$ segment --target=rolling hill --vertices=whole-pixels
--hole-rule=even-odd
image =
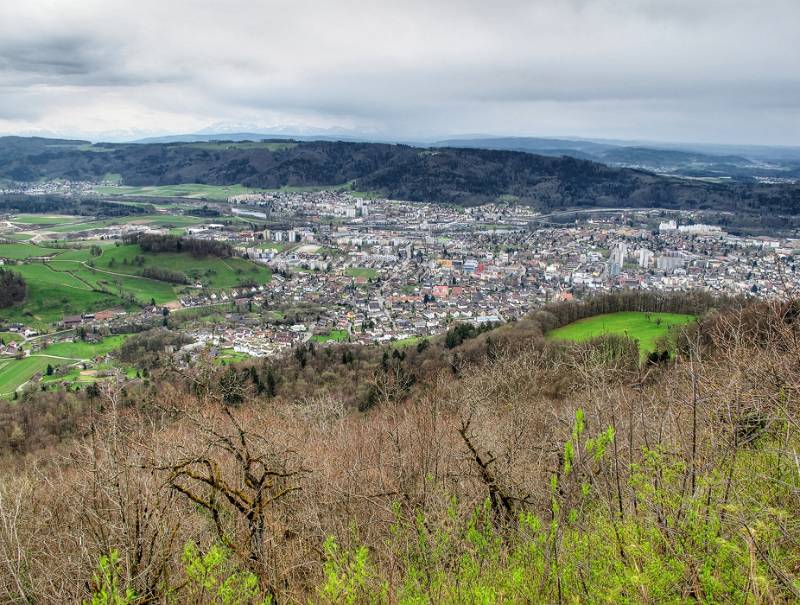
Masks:
[[[152,144],[93,144],[81,141],[0,137],[0,180],[37,181],[50,179],[101,180],[108,174],[119,175],[123,184],[133,186],[158,186],[191,183],[274,189],[285,187],[327,187],[371,191],[396,199],[472,205],[510,198],[541,209],[588,207],[646,207],[716,209],[727,211],[800,214],[800,185],[762,185],[750,183],[717,183],[672,178],[570,157],[551,157],[516,151],[445,147],[428,149],[408,146],[374,143],[275,141],[244,145],[239,142]]]

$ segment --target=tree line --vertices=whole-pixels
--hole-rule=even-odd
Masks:
[[[224,258],[230,257],[234,255],[233,247],[229,243],[212,240],[203,240],[167,234],[152,234],[132,233],[123,235],[123,244],[138,244],[143,252],[160,253],[171,252],[175,253],[186,252],[197,258],[210,256]]]
[[[25,301],[27,293],[27,285],[22,275],[16,272],[0,267],[0,308],[7,308]]]
[[[137,206],[110,202],[93,197],[67,197],[56,195],[39,195],[33,196],[21,194],[0,194],[0,214],[13,213],[36,213],[59,214],[83,216],[116,217],[134,215],[149,214],[155,211],[152,205]]]

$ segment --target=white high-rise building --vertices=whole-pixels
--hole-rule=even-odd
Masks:
[[[610,259],[612,263],[620,267],[620,268],[624,266],[625,259],[627,255],[627,245],[624,243],[619,243],[614,249],[611,253]]]
[[[677,224],[675,220],[668,220],[659,224],[659,232],[663,233],[664,232],[677,231]]]

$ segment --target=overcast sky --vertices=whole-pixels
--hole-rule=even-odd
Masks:
[[[0,5],[0,133],[65,135],[107,140],[168,133],[257,130],[280,127],[296,130],[340,129],[379,137],[424,138],[473,133],[509,135],[608,137],[647,140],[800,145],[800,0],[394,0],[1,0]]]

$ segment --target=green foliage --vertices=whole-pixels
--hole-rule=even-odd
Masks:
[[[579,320],[551,331],[547,335],[548,339],[574,341],[579,342],[595,339],[602,336],[611,335],[625,336],[638,341],[641,358],[646,358],[648,354],[655,351],[658,347],[658,342],[666,337],[672,327],[684,325],[694,321],[695,317],[690,314],[623,311],[619,312],[602,314]]]
[[[769,441],[739,453],[736,461],[699,475],[695,494],[686,488],[689,466],[684,458],[660,448],[644,448],[620,489],[637,505],[614,510],[604,492],[589,485],[586,469],[604,464],[616,435],[611,427],[587,439],[584,412],[577,410],[570,438],[563,448],[563,465],[551,478],[551,509],[546,520],[530,511],[522,511],[510,526],[498,521],[488,500],[463,518],[454,499],[445,517],[432,518],[419,511],[407,518],[397,504],[388,547],[402,572],[388,593],[387,581],[371,567],[365,546],[344,552],[331,537],[326,543],[325,583],[321,591],[330,602],[423,604],[430,603],[728,603],[789,602],[800,588],[796,576],[800,555],[789,535],[798,535],[797,500],[800,480],[793,461],[779,455],[782,448]],[[734,505],[727,497],[725,487],[729,474],[744,492]]]
[[[359,546],[353,552],[343,551],[333,537],[328,537],[323,546],[326,560],[323,566],[324,582],[320,590],[320,595],[326,602],[339,604],[352,605],[359,603],[386,603],[388,590],[385,584],[373,585],[373,578],[374,572],[370,569],[368,551],[365,546]]]
[[[181,593],[181,601],[189,603],[207,603],[217,605],[268,605],[273,602],[271,596],[263,596],[257,576],[249,571],[239,569],[230,559],[228,551],[217,545],[212,545],[205,554],[191,541],[185,546],[182,559],[188,581]]]
[[[119,554],[115,549],[108,555],[104,555],[100,557],[97,570],[93,577],[93,594],[90,601],[84,601],[85,604],[98,605],[128,605],[136,602],[136,593],[129,587],[123,587],[123,572]]]

